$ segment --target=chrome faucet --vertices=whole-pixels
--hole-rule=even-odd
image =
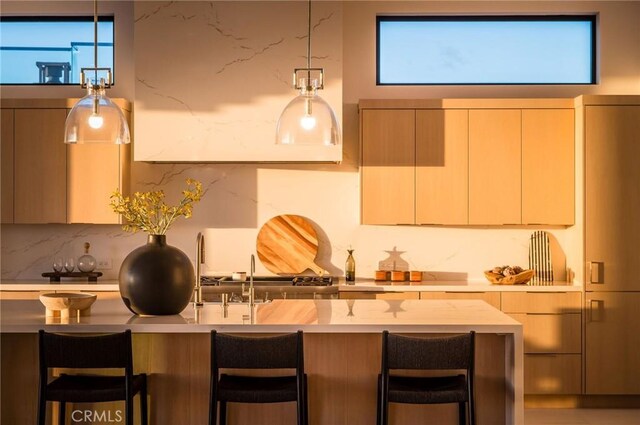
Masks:
[[[200,231],[197,236],[196,253],[196,269],[195,278],[194,299],[193,303],[195,307],[199,307],[204,305],[202,296],[201,273],[201,265],[204,260],[205,262],[205,245],[204,236]]]
[[[251,257],[250,270],[249,285],[249,289],[248,293],[244,291],[244,283],[242,286],[242,295],[248,297],[250,307],[253,307],[255,304],[255,295],[254,284],[253,279],[254,281],[255,267],[255,257],[252,253]]]

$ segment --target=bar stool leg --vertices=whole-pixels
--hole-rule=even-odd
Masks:
[[[125,415],[126,419],[125,420],[126,425],[134,425],[134,422],[133,409],[131,397],[127,397],[125,401]]]
[[[466,403],[464,402],[460,402],[459,404],[458,402],[459,418],[459,424],[462,425],[466,425]]]
[[[147,401],[147,383],[146,376],[144,375],[144,379],[142,387],[139,395],[140,399],[141,417],[141,425],[148,425],[148,413],[147,408],[148,410]]]
[[[304,391],[304,416],[303,421],[304,419],[304,425],[308,425],[309,408],[308,399],[308,385],[306,376],[305,374]]]
[[[220,425],[227,425],[227,402],[225,401],[220,401]]]
[[[63,425],[67,422],[65,420],[66,418],[66,411],[65,406],[66,408],[66,403],[64,402],[59,402],[59,410],[58,421],[59,425]]]

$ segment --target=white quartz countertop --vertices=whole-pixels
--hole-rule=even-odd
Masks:
[[[299,330],[318,333],[376,333],[386,329],[392,332],[453,333],[474,331],[482,333],[508,333],[520,335],[522,330],[521,324],[483,301],[477,300],[275,300],[270,303],[255,306],[253,316],[248,305],[229,305],[226,309],[218,304],[208,304],[197,309],[190,305],[179,315],[148,317],[133,316],[120,300],[97,300],[92,307],[90,315],[62,319],[58,317],[45,317],[45,307],[38,300],[0,300],[0,328],[2,333],[34,333],[41,329],[53,332],[117,332],[127,329],[142,333],[193,333],[208,332],[213,329],[226,332],[291,332]]]
[[[119,284],[117,280],[100,280],[97,282],[87,282],[86,279],[81,281],[72,281],[72,280],[54,283],[50,282],[46,279],[37,280],[4,280],[0,282],[0,291],[95,291],[99,292],[110,291],[119,291]]]
[[[376,292],[442,292],[545,292],[578,292],[582,291],[582,286],[577,284],[572,284],[564,282],[550,282],[549,284],[499,285],[492,284],[487,281],[436,281],[402,282],[376,281],[372,279],[356,279],[353,285],[347,285],[341,279],[339,290],[343,292],[353,291]]]
[[[486,281],[425,281],[412,283],[408,282],[402,282],[392,283],[387,281],[379,282],[372,279],[357,279],[354,285],[346,285],[341,277],[338,290],[342,292],[359,291],[368,292],[481,292],[580,292],[583,288],[578,284],[569,284],[565,282],[554,282],[548,285],[493,285]],[[84,281],[53,283],[43,280],[5,280],[0,283],[0,291],[94,291],[98,292],[109,291],[119,291],[118,280],[101,280],[95,284]]]

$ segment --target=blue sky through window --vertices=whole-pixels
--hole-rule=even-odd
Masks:
[[[378,38],[378,84],[591,84],[592,80],[592,35],[593,27],[591,19],[562,21],[514,20],[462,20],[456,17],[451,20],[418,20],[412,16],[408,21],[397,17],[379,17]]]
[[[94,50],[93,17],[66,21],[64,17],[56,18],[32,18],[4,18],[0,22],[0,84],[39,84],[40,74],[36,63],[41,62],[69,64],[70,70],[70,84],[79,84],[80,68],[94,67]],[[114,35],[114,27],[112,19],[104,22],[101,16],[98,26],[98,67],[111,67],[115,76],[113,43]]]

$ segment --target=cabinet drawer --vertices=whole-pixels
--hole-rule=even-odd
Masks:
[[[581,353],[581,314],[533,314],[511,313],[510,316],[523,324],[524,344],[524,353]]]
[[[423,299],[477,299],[482,300],[500,310],[500,292],[420,292],[420,298]]]
[[[508,313],[581,313],[581,292],[563,292],[559,293],[537,292],[502,292],[502,312]]]
[[[358,291],[349,291],[347,292],[341,292],[339,297],[342,299],[385,299],[390,300],[419,299],[419,292],[380,292]]]
[[[528,354],[524,356],[524,390],[525,394],[580,394],[582,386],[581,379],[581,356],[577,354]]]

